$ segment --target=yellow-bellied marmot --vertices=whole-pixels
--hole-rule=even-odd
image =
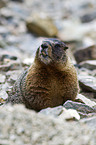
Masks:
[[[68,48],[64,43],[57,39],[51,38],[44,40],[41,45],[37,50],[34,62],[30,67],[29,69],[24,72],[16,82],[14,88],[13,86],[13,90],[9,96],[7,102],[11,102],[12,104],[17,103],[24,103],[26,107],[38,111],[44,108],[49,107],[54,107],[60,105],[62,105],[65,101],[69,99],[73,100],[76,98],[78,91],[78,83],[76,71],[68,56],[67,51]]]

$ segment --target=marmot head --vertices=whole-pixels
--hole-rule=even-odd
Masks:
[[[38,57],[40,61],[47,65],[53,63],[51,64],[56,63],[62,63],[66,62],[67,58],[66,51],[68,48],[65,44],[65,43],[57,39],[53,38],[51,38],[43,40],[42,44],[41,45],[38,49],[37,57]]]

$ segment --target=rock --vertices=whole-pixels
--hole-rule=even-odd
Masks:
[[[9,31],[7,27],[1,26],[0,27],[0,35],[8,35]]]
[[[46,115],[49,115],[54,117],[58,117],[60,119],[69,121],[70,120],[79,120],[80,118],[80,117],[76,110],[70,109],[66,110],[68,109],[66,109],[62,106],[57,106],[59,107],[50,108],[42,109],[39,113]]]
[[[1,65],[0,66],[0,71],[6,71],[4,72],[11,70],[17,70],[22,68],[21,64],[19,63],[21,62],[16,61],[12,61],[7,64]]]
[[[62,106],[58,106],[60,107],[49,108],[51,107],[44,109],[42,109],[39,113],[41,114],[48,115],[56,117],[60,115],[63,111],[64,107]]]
[[[7,0],[0,0],[0,8],[7,6],[6,5]]]
[[[0,48],[4,48],[8,45],[6,43],[3,39],[0,39]]]
[[[6,91],[2,91],[4,90],[0,91],[0,98],[4,100],[5,102],[8,97],[8,93],[7,95]],[[0,100],[0,102],[1,102],[1,101]],[[3,101],[3,103],[4,103],[4,102]]]
[[[4,83],[6,78],[5,75],[1,74],[0,75],[0,83]]]
[[[86,124],[90,127],[92,128],[96,128],[96,116],[95,116],[88,118],[84,118],[79,121],[82,122]]]
[[[82,49],[78,50],[74,53],[75,58],[78,63],[82,61],[89,60],[96,60],[96,45],[92,45],[92,46]]]
[[[42,17],[39,16],[35,14],[31,16],[27,19],[26,24],[27,28],[29,32],[34,33],[40,36],[52,37],[57,36],[58,31],[56,27],[51,19],[52,18]]]
[[[92,101],[96,102],[96,98],[95,100],[96,96],[96,93],[90,92],[84,92],[83,90],[82,95],[83,95]]]
[[[12,60],[16,60],[19,59],[15,56],[14,56],[7,54],[1,54],[0,57],[0,61],[4,62],[5,60],[5,62],[8,61]]]
[[[80,18],[82,22],[83,23],[87,23],[95,19],[96,17],[96,11],[92,11],[94,12],[87,13],[80,17]]]
[[[15,56],[14,56],[7,54],[1,54],[0,59],[0,71],[5,71],[12,70],[21,69],[22,67],[20,60]]]
[[[86,37],[86,36],[89,37],[86,35],[89,35],[87,34],[91,32],[89,32],[90,30],[93,35],[93,31],[91,30],[93,25],[94,24],[89,25],[91,24],[88,25],[88,24],[83,25],[83,23],[82,25],[78,18],[73,19],[75,18],[71,19],[66,19],[61,23],[62,27],[63,28],[59,30],[58,35],[59,38],[64,41],[70,41],[68,42],[73,41],[74,41],[78,43],[78,47],[82,46],[82,39]],[[95,24],[94,25],[96,25],[96,23],[94,22]]]
[[[86,104],[87,105],[91,107],[94,107],[96,104],[94,101],[92,101],[83,95],[82,94],[78,94],[75,100],[75,101]]]
[[[69,121],[76,120],[80,120],[80,117],[77,111],[73,109],[68,109],[68,110],[64,108],[63,107],[63,112],[57,117],[60,119]]]
[[[20,43],[20,39],[17,37],[13,35],[8,35],[6,42],[8,45],[12,45],[19,44]]]
[[[96,129],[94,128],[88,128],[90,127],[81,122],[70,122],[70,123],[63,120],[58,119],[48,116],[42,115],[44,114],[35,113],[34,111],[26,109],[22,106],[20,105],[18,105],[14,106],[8,106],[0,107],[0,144],[21,145],[23,144],[30,145],[30,141],[32,145],[56,145],[64,144],[67,145],[76,145],[78,141],[78,145],[81,145],[83,140],[83,144],[86,145],[95,145],[96,143]]]
[[[24,59],[23,64],[25,67],[26,65],[29,66],[33,63],[34,59],[34,57],[30,58],[28,58]]]
[[[11,10],[6,8],[5,6],[4,8],[2,8],[0,12],[1,16],[7,19],[9,19],[13,17],[13,14]]]
[[[87,76],[83,75],[79,75],[78,77],[79,83],[81,88],[86,91],[90,91],[96,93],[96,78],[92,76],[88,76],[87,74]]]
[[[24,0],[12,0],[10,1],[19,2],[24,2]]]
[[[22,70],[14,70],[12,71],[8,71],[6,74],[7,82],[13,85],[17,79],[17,78],[20,74],[20,73],[24,71]]]
[[[82,103],[78,103],[73,101],[67,101],[62,105],[67,109],[72,109],[77,110],[77,111],[79,114],[81,118],[88,117],[88,116],[96,114],[96,109]]]
[[[84,61],[78,64],[81,65],[79,66],[92,70],[96,69],[96,60],[86,60],[88,61]]]
[[[63,26],[61,30],[59,31],[58,36],[61,40],[68,41],[78,41],[79,40],[80,41],[82,36],[85,34],[83,34],[84,32],[82,27],[83,26],[79,24],[81,23],[77,20],[64,20],[64,22],[62,24]],[[85,29],[86,31],[86,28]]]

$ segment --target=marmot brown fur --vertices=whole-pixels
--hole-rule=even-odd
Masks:
[[[78,91],[78,85],[77,74],[75,69],[68,56],[67,51],[68,48],[64,43],[57,39],[51,38],[44,40],[41,45],[37,50],[34,62],[30,67],[29,69],[24,72],[23,73],[17,81],[14,86],[11,95],[9,95],[8,100],[7,102],[11,102],[12,104],[17,103],[24,103],[26,107],[38,111],[44,108],[50,107],[54,107],[60,105],[61,105],[67,100],[73,100],[76,98]]]

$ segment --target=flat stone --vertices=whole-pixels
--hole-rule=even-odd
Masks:
[[[93,11],[89,13],[86,13],[82,16],[80,18],[82,22],[83,23],[87,23],[94,20],[96,17],[96,11]]]
[[[96,69],[96,60],[86,60],[88,61],[84,61],[78,64],[81,65],[79,66],[92,70]]]
[[[19,2],[24,2],[24,0],[12,0],[10,1]]]
[[[88,118],[84,118],[79,121],[83,123],[84,123],[90,127],[92,128],[96,128],[96,116],[95,116]]]
[[[2,90],[1,92],[0,90],[0,98],[1,98],[5,101],[8,97],[8,93],[7,95],[6,91]]]
[[[47,18],[41,17],[37,15],[36,16],[35,14],[31,16],[27,19],[26,24],[27,28],[29,32],[34,33],[40,36],[52,37],[57,36],[58,31],[55,25],[51,19],[52,18]]]
[[[0,12],[1,16],[8,19],[13,17],[13,13],[9,8],[8,10],[5,6],[4,8],[2,8]]]
[[[21,69],[22,67],[20,59],[19,60],[16,56],[5,53],[3,54],[1,54],[0,57],[0,71],[5,71],[12,70]]]
[[[60,119],[69,121],[74,120],[80,120],[80,116],[76,110],[72,109],[68,109],[68,110],[64,108],[63,107],[63,112],[57,117]]]
[[[82,61],[89,60],[96,60],[96,45],[93,45],[86,48],[84,48],[77,50],[74,54],[75,58],[78,63]]]
[[[83,95],[82,94],[78,94],[75,100],[76,101],[83,103],[91,107],[94,107],[96,104],[94,101],[92,101]]]
[[[51,108],[49,107],[45,109],[43,109],[38,113],[41,113],[45,115],[50,115],[56,117],[60,115],[61,113],[62,111],[63,113],[63,109],[64,107],[63,106],[59,106],[57,107]]]
[[[80,85],[81,88],[86,91],[87,90],[88,91],[95,92],[96,94],[96,78],[92,76],[79,75],[78,78]]]
[[[77,110],[77,111],[79,114],[81,118],[88,117],[88,116],[96,114],[96,109],[91,107],[87,105],[82,103],[78,103],[73,101],[68,101],[70,100],[66,101],[63,105],[66,109],[72,109]]]
[[[23,62],[23,65],[27,65],[27,66],[31,65],[34,61],[34,57],[30,58],[25,58]]]
[[[42,109],[39,113],[46,115],[49,115],[54,117],[58,117],[58,119],[63,120],[68,120],[66,121],[73,120],[79,120],[80,118],[80,117],[76,110],[72,109],[68,109],[68,110],[63,107],[63,106],[60,106],[51,108],[50,107],[45,109]]]
[[[4,34],[5,35],[9,33],[9,31],[7,27],[1,26],[0,27],[0,34],[3,35]]]
[[[5,75],[1,74],[0,75],[0,83],[4,83],[6,78]]]
[[[4,72],[11,70],[17,70],[22,68],[21,64],[18,63],[18,60],[17,62],[13,61],[9,62],[8,64],[0,65],[0,71],[6,71]]]
[[[12,84],[13,85],[17,79],[21,72],[23,72],[23,70],[15,70],[11,71],[8,71],[6,74],[7,82]]]
[[[5,48],[7,45],[5,41],[1,38],[0,39],[0,48]],[[1,49],[0,52],[2,51]]]

